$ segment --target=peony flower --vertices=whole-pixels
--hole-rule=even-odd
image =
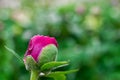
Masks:
[[[30,40],[27,51],[26,52],[24,56],[24,62],[25,64],[27,69],[30,70],[28,69],[32,70],[30,69],[36,69],[34,68],[39,67],[45,63],[52,61],[55,61],[57,53],[57,47],[58,45],[56,39],[53,37],[46,36],[40,35],[37,35],[33,36]]]

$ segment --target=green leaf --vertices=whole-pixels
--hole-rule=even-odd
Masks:
[[[66,78],[65,74],[67,74],[72,73],[78,71],[78,69],[74,70],[64,71],[58,71],[49,73],[46,77],[50,77],[54,79],[55,80],[66,80]]]
[[[74,70],[64,71],[61,71],[51,72],[51,74],[66,74],[73,73],[78,71],[78,69]]]
[[[3,46],[16,57],[18,57],[16,58],[20,60],[19,61],[23,63],[23,61],[21,57],[13,50],[7,47],[7,46]]]
[[[55,80],[66,80],[66,76],[64,74],[56,73],[53,72],[51,73],[45,77],[48,77],[53,78]]]
[[[53,61],[54,62],[49,62],[43,65],[41,68],[42,71],[54,68],[55,69],[59,67],[62,67],[68,65],[68,62],[66,61],[59,62]]]

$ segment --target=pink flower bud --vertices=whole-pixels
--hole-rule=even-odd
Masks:
[[[38,62],[38,59],[41,54],[43,49],[47,46],[51,44],[52,44],[57,47],[58,45],[56,39],[52,37],[39,35],[36,35],[32,37],[29,43],[28,48],[24,56],[24,63],[26,60],[27,55],[28,56],[32,56],[33,59],[37,62]]]

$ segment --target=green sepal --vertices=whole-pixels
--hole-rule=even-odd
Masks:
[[[30,55],[26,56],[26,58],[25,65],[27,70],[38,70],[38,66],[36,62],[31,55]]]
[[[52,44],[49,45],[43,48],[41,53],[40,54],[38,58],[38,64],[40,68],[43,64],[44,64],[49,62],[57,60],[56,59],[56,55],[57,57],[58,50],[56,46]]]
[[[69,65],[68,64],[68,62],[66,61],[56,62],[58,61],[53,61],[51,62],[45,63],[45,64],[41,66],[41,71],[50,70],[51,69],[55,69],[61,67]]]

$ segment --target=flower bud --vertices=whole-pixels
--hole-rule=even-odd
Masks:
[[[32,37],[29,43],[28,48],[24,56],[24,62],[27,70],[40,69],[41,66],[46,63],[51,61],[55,61],[56,57],[58,50],[57,52],[57,47],[58,45],[56,39],[52,37],[38,35],[34,35],[36,36]]]

